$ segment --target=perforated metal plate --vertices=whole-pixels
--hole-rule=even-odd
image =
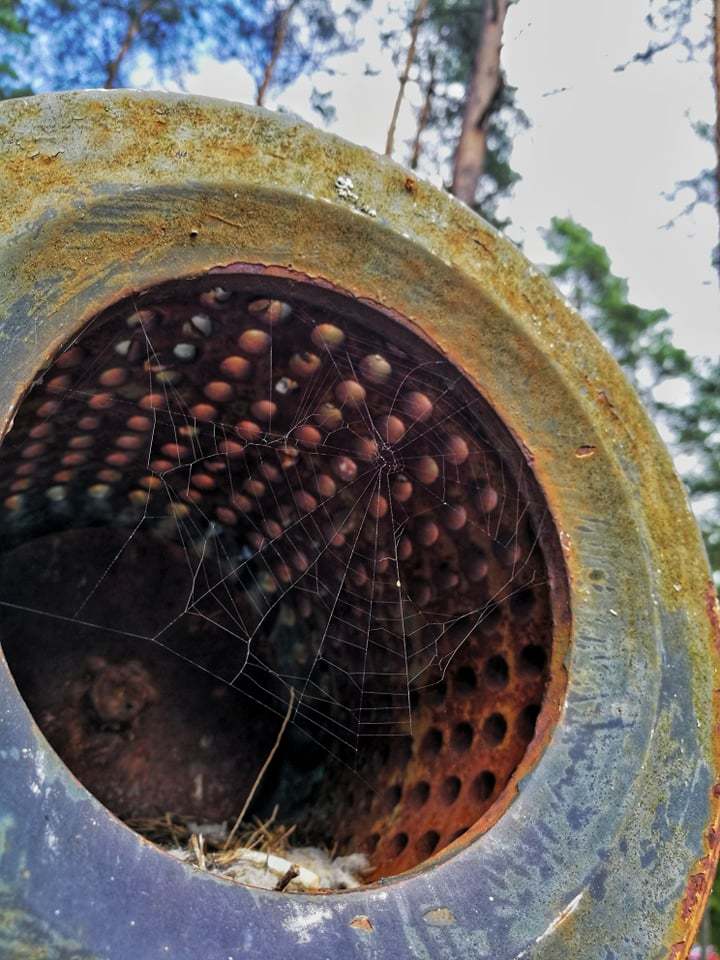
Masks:
[[[413,867],[466,833],[506,790],[533,737],[549,678],[553,630],[549,579],[543,544],[557,566],[557,536],[542,496],[518,447],[476,389],[441,354],[392,317],[317,285],[252,275],[245,270],[174,285],[123,302],[96,318],[52,359],[20,405],[0,455],[3,540],[14,547],[4,559],[2,580],[18,604],[3,632],[6,657],[41,727],[70,768],[112,811],[129,820],[178,812],[206,821],[232,818],[241,807],[294,691],[293,729],[267,781],[262,804],[297,825],[298,835],[348,853],[359,849],[369,854],[375,879]]]

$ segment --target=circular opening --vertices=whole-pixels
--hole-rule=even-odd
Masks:
[[[529,644],[521,649],[520,654],[519,668],[521,672],[533,675],[542,675],[547,663],[548,655],[544,647],[536,644]]]
[[[391,840],[389,846],[391,857],[395,858],[401,855],[407,847],[409,839],[407,833],[402,832],[395,835]]]
[[[443,781],[440,790],[443,802],[448,806],[453,804],[458,798],[462,786],[462,782],[458,776],[451,776]]]
[[[430,830],[423,834],[416,843],[417,854],[421,860],[428,858],[436,849],[440,841],[440,834],[434,830]]]
[[[496,655],[488,659],[485,665],[484,672],[485,678],[488,685],[493,688],[500,689],[508,685],[509,679],[509,667],[505,658],[501,655]]]
[[[483,733],[488,744],[492,747],[499,746],[505,738],[507,731],[507,722],[502,714],[498,713],[493,713],[483,722]]]
[[[418,808],[424,805],[427,801],[430,795],[430,786],[428,782],[424,781],[420,781],[411,788],[409,795],[409,805],[415,808]]]
[[[483,802],[487,801],[492,795],[495,789],[496,783],[495,775],[490,771],[484,771],[475,778],[473,785],[473,791],[478,801]]]
[[[176,847],[201,832],[207,857],[226,850],[228,829],[237,821],[243,844],[275,843],[279,850],[311,844],[332,860],[354,857],[355,882],[368,882],[415,867],[479,823],[500,815],[524,764],[552,676],[554,623],[565,592],[557,536],[540,491],[517,444],[471,382],[409,325],[337,291],[286,277],[237,271],[173,283],[120,303],[95,318],[33,379],[0,449],[2,649],[35,720],[70,770],[115,814],[158,843]]]

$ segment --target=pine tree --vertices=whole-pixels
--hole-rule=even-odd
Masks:
[[[326,65],[329,58],[355,48],[358,44],[354,28],[361,13],[370,6],[371,0],[348,0],[343,10],[332,0],[226,0],[220,3],[222,11],[216,26],[217,34],[212,51],[219,59],[238,58],[254,78],[256,85],[255,103],[265,105],[271,90],[282,90],[302,74],[312,72]],[[322,115],[329,109],[326,96],[316,91],[316,107]]]
[[[0,100],[16,96],[28,95],[31,91],[30,87],[22,82],[17,72],[15,63],[24,53],[24,48],[27,42],[27,30],[26,25],[19,15],[17,10],[18,4],[13,0],[0,0]]]
[[[503,28],[508,5],[506,0],[486,0],[476,31],[477,42],[466,87],[462,126],[454,157],[452,192],[471,207],[475,201],[481,177],[485,169],[486,161],[489,116],[495,107],[502,88],[502,73],[500,63]]]
[[[257,103],[263,103],[272,88],[281,89],[302,73],[316,69],[329,56],[354,46],[353,27],[360,12],[371,0],[349,0],[347,9],[337,13],[337,5],[330,0],[207,0],[112,0],[0,0],[0,29],[8,33],[23,26],[27,37],[26,49],[13,49],[12,64],[0,65],[0,78],[11,76],[16,85],[30,85],[37,91],[95,87],[113,88],[132,85],[133,72],[139,64],[149,67],[160,82],[170,79],[180,81],[192,71],[201,53],[223,61],[238,56],[257,82]],[[317,107],[327,112],[329,105],[320,93]]]
[[[396,126],[405,91],[415,59],[420,29],[426,16],[429,0],[417,0],[410,25],[410,40],[405,59],[404,67],[399,79],[399,87],[387,136],[385,154],[391,156],[393,152]]]
[[[546,234],[547,245],[559,258],[547,269],[573,305],[578,309],[618,360],[640,394],[649,412],[667,439],[674,454],[682,457],[682,475],[689,492],[704,534],[712,567],[720,579],[720,362],[694,359],[673,343],[668,312],[662,308],[646,309],[629,301],[627,281],[615,275],[606,250],[595,241],[587,229],[570,219],[555,218]],[[674,386],[678,400],[667,400],[667,386]]]
[[[496,37],[508,3],[503,0],[497,23],[492,20],[496,5],[495,0],[431,0],[426,4],[412,0],[407,9],[407,48],[397,56],[403,65],[396,108],[397,113],[409,80],[417,83],[422,93],[422,103],[417,113],[416,130],[407,154],[404,158],[394,141],[394,128],[391,123],[388,140],[397,154],[414,168],[426,172],[445,171],[448,184],[455,184],[455,193],[498,226],[506,226],[497,220],[497,205],[518,179],[509,162],[514,134],[528,125],[527,117],[515,105],[515,90],[506,82],[499,63],[499,45],[492,42],[490,35],[494,29]],[[477,116],[479,80],[491,66],[493,71],[492,96]],[[458,173],[461,167],[466,171],[461,179]],[[490,65],[484,58],[490,51]]]
[[[193,65],[195,51],[207,36],[207,18],[212,14],[211,3],[201,7],[190,0],[115,0],[111,5],[103,0],[18,0],[17,10],[27,26],[30,56],[23,58],[17,68],[36,91],[100,87],[110,88],[130,85],[133,70],[142,56],[147,56],[159,77],[178,76]]]

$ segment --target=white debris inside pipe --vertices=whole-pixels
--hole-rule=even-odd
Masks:
[[[363,874],[369,869],[369,861],[364,854],[358,853],[332,858],[328,852],[317,847],[299,847],[288,850],[285,856],[246,847],[237,847],[232,852],[232,859],[220,858],[204,852],[204,834],[200,832],[193,835],[189,846],[171,848],[166,851],[175,858],[224,879],[269,890],[281,889],[290,892],[328,891],[353,889],[363,885]],[[215,829],[213,825],[208,825],[209,831]]]

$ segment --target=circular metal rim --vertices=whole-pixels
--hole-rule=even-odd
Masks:
[[[26,910],[47,938],[76,939],[88,956],[142,956],[221,957],[265,941],[285,956],[342,955],[356,949],[382,958],[403,948],[412,955],[501,958],[570,956],[684,957],[691,945],[717,857],[718,762],[716,738],[717,604],[696,528],[666,452],[618,369],[583,323],[508,242],[464,207],[384,160],[288,118],[223,102],[155,94],[91,92],[48,96],[7,103],[0,108],[0,137],[7,146],[0,170],[3,364],[17,375],[0,386],[0,403],[7,416],[40,363],[88,318],[125,293],[241,260],[325,281],[409,318],[476,382],[524,448],[548,501],[561,537],[570,583],[573,616],[567,695],[552,738],[509,809],[490,831],[436,865],[379,887],[321,898],[265,894],[224,884],[170,861],[114,820],[69,776],[32,723],[5,668],[0,673],[2,698],[0,814],[7,826],[0,870],[0,901]],[[169,887],[174,898],[160,909],[137,892]],[[373,930],[350,923],[355,916],[368,916]]]

